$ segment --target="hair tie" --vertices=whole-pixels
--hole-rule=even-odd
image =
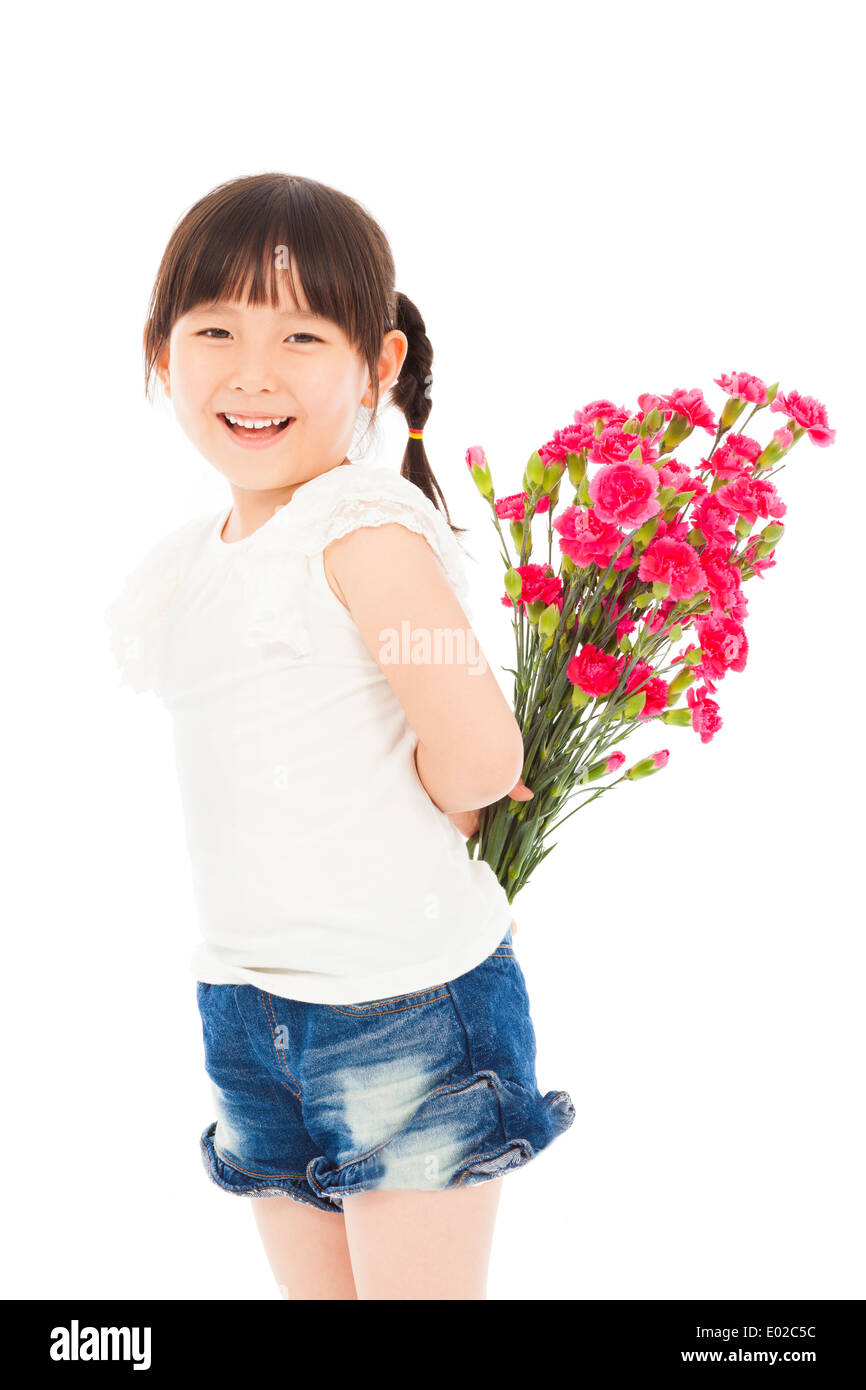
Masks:
[[[409,428],[409,437],[412,438],[421,439],[423,434],[423,429],[413,429]]]

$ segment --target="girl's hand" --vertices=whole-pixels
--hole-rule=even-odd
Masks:
[[[471,838],[478,829],[480,821],[480,810],[448,813],[448,817],[460,832],[467,839]],[[519,779],[515,786],[508,795],[514,800],[527,800],[532,798],[535,794]]]

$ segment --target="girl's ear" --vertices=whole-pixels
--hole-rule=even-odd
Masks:
[[[170,384],[169,359],[169,350],[167,344],[162,350],[156,360],[155,369],[167,396],[170,397],[171,393]]]

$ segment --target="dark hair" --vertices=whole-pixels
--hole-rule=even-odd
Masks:
[[[177,320],[199,304],[219,299],[238,299],[249,283],[249,303],[279,307],[279,277],[286,272],[276,264],[276,248],[284,247],[292,292],[299,303],[290,261],[294,258],[311,310],[338,324],[369,367],[373,396],[371,423],[377,418],[379,402],[378,363],[385,333],[397,328],[407,336],[408,351],[391,396],[411,429],[422,429],[430,415],[433,350],[420,313],[412,301],[394,288],[394,260],[385,234],[371,215],[352,197],[312,179],[278,173],[266,173],[238,178],[219,185],[192,206],[175,227],[162,258],[150,299],[144,335],[145,392],[148,399],[156,362]],[[442,493],[429,464],[423,440],[408,437],[400,473],[418,486],[445,517],[454,534],[466,530],[453,525]]]

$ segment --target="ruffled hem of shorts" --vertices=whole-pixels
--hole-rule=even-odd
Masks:
[[[339,1213],[341,1209],[331,1201],[322,1198],[309,1188],[306,1178],[302,1175],[289,1174],[278,1177],[261,1173],[255,1174],[239,1168],[223,1158],[216,1150],[213,1140],[217,1122],[213,1122],[203,1133],[200,1140],[202,1162],[208,1175],[216,1185],[233,1194],[252,1197],[282,1195],[326,1211]]]
[[[445,1183],[430,1185],[434,1190],[471,1185],[524,1165],[570,1127],[576,1115],[571,1097],[566,1091],[550,1092],[543,1097],[534,1095],[518,1084],[501,1078],[495,1071],[484,1069],[463,1080],[429,1092],[403,1128],[369,1152],[340,1165],[332,1165],[323,1155],[307,1164],[306,1174],[310,1187],[332,1201],[341,1204],[343,1196],[379,1188],[383,1185],[380,1179],[380,1155],[389,1149],[393,1152],[403,1146],[406,1137],[425,1128],[433,1112],[450,1097],[473,1091],[488,1111],[480,1130],[485,1136],[475,1152],[459,1162]]]

